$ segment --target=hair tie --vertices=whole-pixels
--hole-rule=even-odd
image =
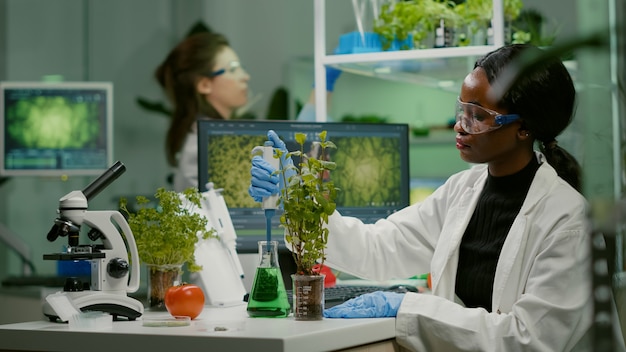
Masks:
[[[543,143],[544,149],[548,150],[552,150],[552,149],[556,148],[556,147],[558,143],[555,139],[553,139],[549,141],[544,141]]]

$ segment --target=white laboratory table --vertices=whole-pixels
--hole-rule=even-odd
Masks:
[[[168,317],[167,312],[145,312],[143,316],[134,321],[121,320],[113,322],[112,328],[101,330],[70,330],[68,324],[50,322],[46,320],[0,325],[0,351],[122,351],[126,350],[141,351],[174,351],[178,352],[203,351],[251,351],[258,352],[295,351],[299,352],[348,350],[361,351],[395,351],[398,347],[395,341],[395,318],[367,319],[326,319],[319,321],[295,321],[291,314],[288,318],[248,318],[245,304],[232,307],[220,308],[206,306],[199,317],[193,320],[189,326],[166,327],[144,326],[144,321],[153,318]],[[366,345],[378,347],[372,349]]]

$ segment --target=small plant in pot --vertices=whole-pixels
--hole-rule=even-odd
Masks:
[[[493,0],[468,0],[458,4],[454,7],[454,11],[459,15],[463,23],[461,23],[467,30],[469,36],[473,38],[469,41],[474,45],[485,45],[487,40],[487,33],[491,23],[493,14]],[[522,0],[503,0],[503,10],[505,30],[505,43],[510,42],[512,38],[511,29],[511,24],[521,13],[523,6]]]
[[[429,0],[408,0],[399,2],[385,2],[381,7],[379,15],[374,22],[374,32],[379,34],[382,38],[382,44],[383,50],[388,50],[395,39],[403,42],[408,38],[412,38],[414,48],[432,48],[435,44],[435,30],[443,20],[446,26],[452,26],[459,20],[453,10],[455,4],[449,1]],[[407,46],[400,49],[409,49]]]
[[[330,160],[329,149],[336,149],[335,144],[326,139],[326,131],[319,133],[319,141],[312,141],[310,150],[305,152],[306,137],[305,133],[296,133],[295,137],[300,149],[289,153],[286,156],[298,160],[297,167],[293,164],[281,165],[280,177],[286,181],[279,198],[283,208],[283,212],[280,218],[281,225],[286,229],[285,240],[291,247],[292,254],[297,267],[296,272],[292,277],[293,287],[293,312],[296,320],[321,320],[323,316],[324,302],[323,298],[324,276],[316,269],[316,265],[323,266],[328,236],[328,230],[324,225],[328,223],[328,218],[336,209],[335,201],[338,190],[330,179],[330,171],[335,169],[336,164]]]
[[[120,209],[125,212],[128,217],[128,222],[136,241],[140,260],[147,265],[149,273],[149,280],[148,293],[149,307],[154,310],[165,310],[165,293],[169,287],[180,284],[182,279],[182,268],[185,263],[188,272],[196,272],[202,269],[196,262],[194,253],[198,239],[207,239],[211,237],[216,237],[216,230],[207,228],[208,220],[202,215],[195,211],[200,205],[201,195],[197,189],[192,187],[180,193],[159,188],[154,195],[158,201],[157,206],[152,205],[151,200],[144,196],[137,196],[136,201],[138,208],[134,213],[128,209],[128,202],[124,197],[120,201]]]

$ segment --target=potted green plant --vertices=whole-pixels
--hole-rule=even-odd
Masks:
[[[443,21],[446,26],[454,26],[459,19],[454,10],[454,3],[450,1],[428,0],[413,0],[393,3],[387,2],[382,5],[379,15],[374,24],[373,30],[382,37],[382,45],[384,50],[388,50],[394,40],[404,41],[411,36],[415,48],[429,48],[434,46],[435,29]],[[410,49],[407,47],[401,49]]]
[[[454,11],[459,15],[462,20],[462,25],[466,27],[471,37],[474,37],[472,44],[477,45],[481,45],[485,44],[486,38],[486,33],[493,14],[493,0],[468,0],[455,6]],[[511,24],[520,14],[522,10],[523,4],[522,0],[503,0],[503,11],[505,23],[505,41],[509,43],[512,39],[511,28]],[[483,39],[476,39],[478,37]]]
[[[129,210],[127,201],[124,197],[120,201],[120,209],[125,212],[128,217],[128,223],[137,244],[138,252],[141,261],[147,265],[149,273],[148,299],[150,308],[156,310],[165,310],[164,302],[165,294],[168,288],[181,282],[182,270],[184,264],[189,272],[196,272],[202,269],[195,261],[195,248],[199,239],[206,239],[217,236],[215,229],[207,229],[208,219],[195,210],[200,206],[201,195],[197,189],[192,187],[181,193],[160,188],[155,192],[155,197],[158,201],[157,206],[151,205],[152,201],[144,196],[137,196],[136,200],[138,208],[135,213]]]
[[[312,142],[309,150],[305,152],[306,137],[305,133],[296,133],[295,138],[299,146],[299,150],[288,152],[287,156],[297,160],[297,167],[293,164],[281,165],[280,174],[284,181],[285,186],[281,191],[279,199],[283,207],[283,212],[280,218],[281,225],[286,229],[285,240],[291,247],[293,258],[297,267],[296,273],[292,275],[293,289],[293,312],[296,320],[320,320],[323,316],[323,302],[324,276],[315,268],[323,266],[328,238],[328,230],[324,225],[328,223],[328,218],[336,209],[335,201],[338,190],[330,179],[330,172],[335,169],[336,164],[330,160],[329,149],[336,149],[335,144],[326,138],[326,131],[322,131],[319,135],[319,141]]]

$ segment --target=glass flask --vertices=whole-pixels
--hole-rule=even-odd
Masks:
[[[277,317],[275,318],[287,317],[290,313],[291,308],[283,280],[278,261],[278,241],[258,241],[259,253],[259,261],[252,287],[251,293],[248,299],[247,310],[249,317]]]

